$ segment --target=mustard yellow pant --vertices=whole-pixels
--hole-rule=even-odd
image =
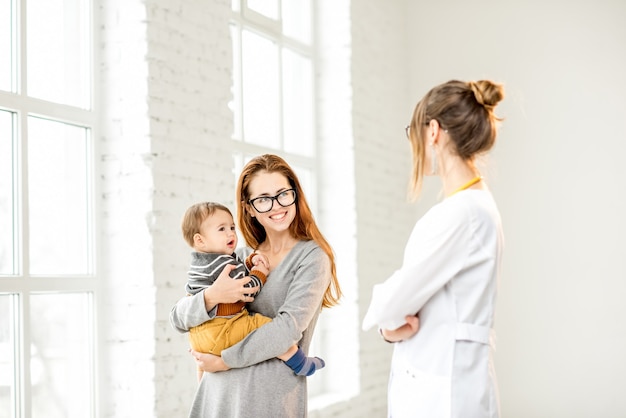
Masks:
[[[244,308],[243,311],[229,318],[217,317],[198,326],[190,329],[190,341],[192,349],[199,352],[213,354],[219,356],[223,350],[243,340],[249,333],[265,324],[272,321],[272,319],[256,313],[252,315]]]

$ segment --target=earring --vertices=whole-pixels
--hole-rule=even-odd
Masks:
[[[437,172],[437,161],[436,152],[433,144],[431,144],[431,175],[435,175]]]

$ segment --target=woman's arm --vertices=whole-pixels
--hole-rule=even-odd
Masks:
[[[206,308],[209,312],[216,306],[221,303],[235,303],[241,301],[248,303],[253,301],[255,298],[245,295],[253,294],[259,291],[259,287],[245,287],[246,284],[252,280],[249,276],[245,276],[240,279],[233,280],[230,276],[230,272],[237,267],[233,263],[225,266],[223,270],[213,284],[203,291],[204,299]]]
[[[312,244],[312,248],[307,248],[300,257],[302,257],[296,268],[292,269],[294,275],[289,285],[284,301],[278,310],[277,316],[269,323],[256,330],[241,342],[223,351],[222,357],[227,367],[236,368],[246,367],[275,357],[286,352],[288,348],[298,342],[316,314],[320,312],[323,296],[330,282],[330,263],[325,253],[316,245]],[[272,281],[271,277],[268,282]]]
[[[409,339],[417,333],[419,329],[419,317],[416,315],[410,315],[405,317],[406,323],[400,327],[394,330],[380,329],[380,333],[384,340],[391,343],[403,341]]]
[[[170,323],[173,328],[182,333],[189,331],[190,328],[197,326],[211,319],[215,316],[215,312],[207,312],[205,305],[203,292],[200,292],[194,295],[181,298],[173,307],[170,312]]]
[[[195,360],[198,368],[199,369],[205,372],[214,372],[225,371],[229,370],[229,368],[220,356],[204,353],[198,352],[191,349],[189,351]]]
[[[453,207],[440,207],[426,214],[415,226],[407,243],[402,267],[394,272],[385,282],[374,286],[370,305],[363,321],[362,328],[366,330],[376,325],[380,328],[390,330],[398,329],[406,323],[406,315],[415,315],[429,299],[462,269],[470,249],[467,217],[462,208]]]
[[[233,265],[226,265],[214,283],[202,291],[194,295],[181,298],[172,309],[170,313],[170,322],[172,326],[180,332],[186,332],[191,328],[199,325],[215,317],[215,309],[218,304],[223,303],[234,303],[240,300],[247,302],[251,302],[255,299],[245,295],[255,292],[257,288],[246,288],[243,286],[251,280],[248,276],[234,281],[230,276],[230,272],[236,267]]]

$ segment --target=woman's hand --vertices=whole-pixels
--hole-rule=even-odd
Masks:
[[[201,353],[190,349],[189,351],[194,358],[199,369],[203,370],[205,372],[214,372],[225,371],[230,369],[223,360],[222,357],[210,354],[205,353]]]
[[[381,333],[383,337],[386,341],[393,342],[397,342],[405,340],[410,338],[418,332],[419,328],[419,319],[418,315],[411,315],[404,317],[407,323],[398,328],[394,330],[381,329]]]
[[[246,288],[243,286],[251,280],[248,276],[235,280],[230,277],[230,272],[236,267],[230,264],[225,266],[223,270],[213,284],[203,291],[206,309],[208,312],[220,303],[234,303],[241,301],[248,303],[253,301],[255,298],[245,295],[254,294],[260,289],[258,287]]]

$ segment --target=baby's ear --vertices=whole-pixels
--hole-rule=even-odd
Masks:
[[[199,233],[195,233],[193,237],[194,244],[197,245],[202,244],[203,242],[203,238],[201,234]]]

